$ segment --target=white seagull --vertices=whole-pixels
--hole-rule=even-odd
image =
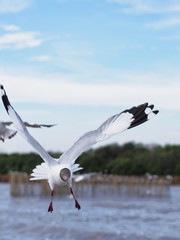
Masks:
[[[90,131],[81,136],[73,145],[70,149],[66,151],[57,159],[50,156],[44,148],[31,136],[26,127],[24,123],[18,114],[11,105],[4,89],[2,85],[0,85],[2,98],[3,103],[6,110],[14,124],[17,129],[18,133],[29,142],[42,158],[44,161],[41,165],[37,165],[32,174],[31,173],[32,178],[29,180],[40,180],[45,179],[48,181],[51,191],[51,196],[50,203],[48,209],[49,213],[53,211],[53,206],[52,202],[53,198],[53,192],[55,185],[64,185],[68,186],[73,197],[75,202],[75,207],[79,210],[81,207],[74,195],[72,188],[72,181],[73,173],[83,168],[79,167],[79,164],[75,163],[76,159],[85,151],[89,149],[95,144],[100,141],[104,141],[114,135],[139,125],[147,121],[157,114],[160,111],[154,110],[154,105],[150,105],[146,103],[140,105],[126,110],[109,118],[98,128],[96,130]]]
[[[6,138],[7,139],[10,139],[16,135],[17,131],[13,129],[8,128],[7,126],[11,126],[10,125],[14,123],[12,122],[6,122],[0,121],[0,140],[4,142]],[[55,124],[48,125],[46,124],[31,124],[27,122],[24,122],[25,126],[28,127],[36,128],[47,127],[51,127],[57,125]]]

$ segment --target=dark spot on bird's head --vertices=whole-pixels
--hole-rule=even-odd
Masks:
[[[61,179],[64,181],[68,181],[71,175],[71,171],[67,168],[62,168],[64,169],[61,169],[59,174]]]

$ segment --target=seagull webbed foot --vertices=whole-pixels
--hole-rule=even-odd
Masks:
[[[77,200],[75,198],[75,209],[76,207],[79,211],[81,208],[81,207]]]
[[[48,208],[48,212],[51,212],[52,214],[53,208],[52,201],[51,201]]]
[[[48,212],[51,212],[52,214],[53,208],[52,200],[53,198],[53,191],[51,191],[51,200],[48,208]]]
[[[71,187],[70,190],[75,202],[75,209],[76,207],[79,211],[81,208],[81,207],[79,203],[75,197],[73,191]]]

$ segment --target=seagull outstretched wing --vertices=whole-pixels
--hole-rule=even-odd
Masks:
[[[38,128],[45,127],[49,128],[54,126],[57,124],[49,124],[51,125],[47,124],[31,124],[27,122],[24,122],[24,125],[27,127]]]
[[[152,110],[154,109],[154,105],[148,105],[148,103],[144,103],[136,107],[135,106],[109,118],[97,129],[93,131],[90,131],[86,133],[75,142],[74,144],[70,149],[63,153],[59,159],[59,162],[63,163],[64,162],[70,162],[74,163],[80,154],[89,149],[95,144],[100,141],[103,141],[110,138],[112,136],[122,132],[126,130],[137,126],[147,121],[154,116],[160,111],[156,110]]]
[[[24,125],[27,127],[38,128],[45,127],[49,128],[57,125],[55,124],[39,124],[33,123],[33,124],[26,122],[24,122]],[[0,122],[6,126],[9,126],[13,124],[12,120],[10,123],[10,121],[6,122],[2,121],[4,122]]]
[[[43,147],[31,136],[26,127],[24,123],[18,114],[11,105],[4,89],[2,85],[0,85],[1,91],[2,100],[5,108],[10,117],[18,132],[25,140],[31,144],[33,148],[37,151],[42,158],[47,164],[51,164],[54,163],[55,159],[51,157]]]
[[[6,122],[4,122],[2,121],[1,123],[5,126],[9,126],[13,124],[12,120],[10,123],[10,121]]]
[[[9,128],[8,127],[13,124],[13,122],[7,121],[6,122],[0,121],[0,140],[4,142],[6,139],[10,139],[16,135],[17,131]],[[24,124],[26,127],[37,128],[48,127],[48,128],[57,125],[55,124],[48,125],[44,124],[29,124],[28,122],[24,122]]]

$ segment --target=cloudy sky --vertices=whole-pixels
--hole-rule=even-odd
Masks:
[[[61,0],[0,0],[0,81],[4,86],[13,106],[25,121],[33,123],[58,123],[56,127],[50,129],[30,130],[32,134],[47,150],[58,151],[64,151],[74,143],[81,135],[87,131],[95,129],[105,120],[112,115],[120,112],[127,108],[146,102],[153,103],[160,112],[156,118],[145,124],[116,136],[103,144],[117,143],[121,144],[131,141],[148,144],[180,144],[180,21],[180,2],[176,0],[147,0]],[[0,144],[0,152],[26,152],[34,150],[19,135],[14,138]],[[0,105],[1,120],[5,121],[9,119],[2,105]]]

